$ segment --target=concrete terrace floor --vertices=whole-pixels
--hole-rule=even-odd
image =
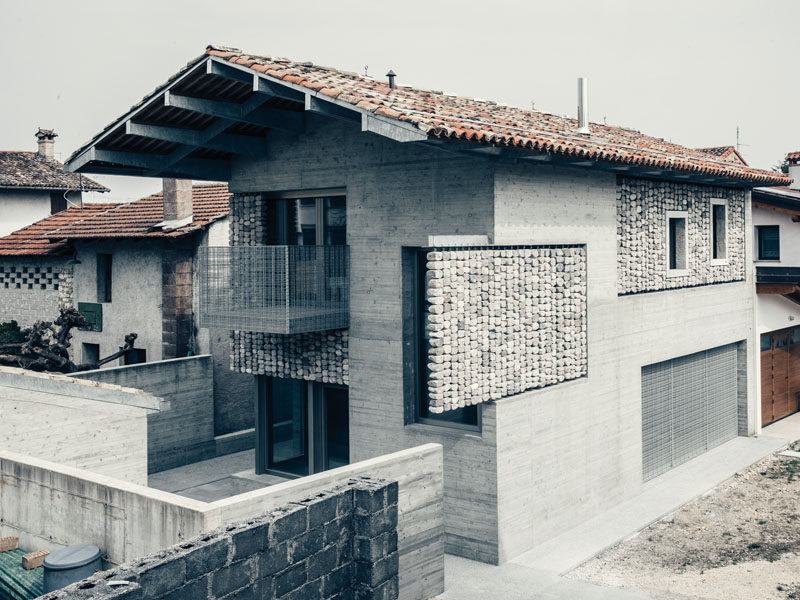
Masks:
[[[639,495],[544,543],[500,566],[493,566],[447,555],[445,562],[445,593],[439,597],[443,600],[485,600],[489,598],[503,598],[507,600],[678,600],[688,598],[679,594],[608,587],[565,577],[568,572],[610,547],[629,537],[715,487],[735,474],[800,437],[800,412],[764,428],[760,436],[736,438],[646,483]]]
[[[147,478],[149,487],[173,493],[204,502],[212,502],[286,481],[283,477],[268,475],[255,475],[254,470],[254,450],[248,450],[203,461],[152,474]]]

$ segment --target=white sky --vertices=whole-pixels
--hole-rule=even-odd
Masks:
[[[127,2],[84,0],[32,0],[26,3],[0,0],[0,53],[4,58],[0,83],[0,150],[35,150],[34,133],[39,126],[57,130],[56,156],[63,159],[212,43],[331,66],[381,76],[391,67],[398,75],[398,82],[499,101],[519,106],[575,116],[577,76],[588,75],[590,120],[629,127],[691,147],[735,145],[737,125],[740,129],[741,152],[752,166],[769,168],[791,151],[800,149],[800,84],[796,64],[800,41],[800,3],[795,0],[676,0],[462,1],[328,1],[142,0]],[[160,189],[160,180],[96,176],[113,191],[98,200],[131,200]]]

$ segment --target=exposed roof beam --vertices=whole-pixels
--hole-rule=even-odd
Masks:
[[[382,116],[369,113],[362,113],[361,124],[362,131],[378,134],[399,142],[416,142],[426,140],[428,137],[426,133],[420,130],[412,124],[387,118]]]
[[[160,177],[168,172],[174,174],[178,173],[194,179],[217,181],[226,181],[229,177],[230,169],[227,161],[193,158],[185,158],[170,164],[166,155],[104,150],[93,147],[76,159],[82,161],[76,168],[92,161],[106,162],[135,169],[142,169],[142,176],[151,173],[157,173]],[[124,171],[130,175],[130,170]]]
[[[262,78],[258,73],[253,73],[251,69],[243,70],[238,68],[226,61],[214,57],[210,57],[206,64],[206,73],[210,75],[214,75],[238,82],[244,83],[251,87],[253,92],[297,102],[303,102],[304,98],[304,94],[295,90],[290,89],[284,86],[275,84]]]
[[[297,90],[291,89],[263,78],[257,74],[252,74],[252,84],[254,93],[265,94],[274,97],[282,98],[288,100],[303,103],[305,98],[306,94]]]
[[[209,140],[205,140],[202,131],[184,129],[180,128],[138,123],[127,121],[125,134],[132,135],[192,146],[202,147],[237,154],[256,156],[264,154],[266,150],[265,139],[260,137],[221,133]]]
[[[246,72],[230,67],[228,64],[211,59],[206,62],[206,74],[219,76],[231,80],[236,81],[250,85],[252,82],[252,77]]]
[[[168,91],[164,93],[164,105],[230,120],[252,124],[270,128],[300,132],[304,130],[304,124],[303,113],[292,111],[262,108],[256,109],[268,99],[260,95],[255,96],[243,104],[214,100],[203,99],[175,94]]]
[[[360,118],[359,111],[354,108],[351,109],[310,94],[305,94],[304,105],[305,111],[349,122],[357,122]]]

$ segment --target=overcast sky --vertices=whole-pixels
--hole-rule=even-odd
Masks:
[[[391,67],[401,83],[483,98],[544,111],[575,116],[577,76],[588,76],[590,120],[629,127],[691,147],[734,145],[738,125],[742,154],[751,165],[768,169],[792,150],[800,150],[800,84],[796,64],[800,41],[800,3],[795,0],[573,1],[358,1],[290,2],[215,0],[66,1],[34,0],[26,3],[3,0],[0,24],[0,51],[4,57],[0,90],[0,150],[34,150],[37,126],[57,130],[56,155],[63,159],[212,43],[350,70],[382,77]],[[97,176],[113,192],[103,200],[131,200],[160,189],[160,180]]]

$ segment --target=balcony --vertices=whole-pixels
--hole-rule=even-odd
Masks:
[[[199,252],[200,326],[235,330],[290,334],[347,328],[349,324],[349,246],[235,246],[231,247],[202,247]]]

